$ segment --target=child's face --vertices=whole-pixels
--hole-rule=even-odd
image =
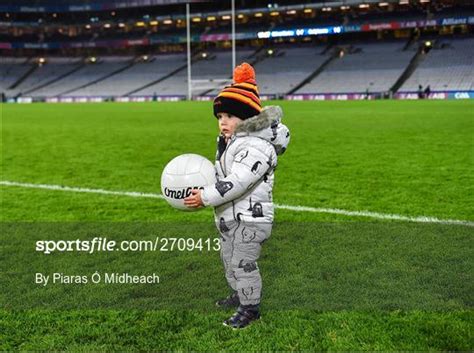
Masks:
[[[243,120],[231,114],[230,114],[222,112],[217,114],[220,132],[224,135],[226,139],[229,139],[235,131],[236,128],[238,124],[242,122]]]

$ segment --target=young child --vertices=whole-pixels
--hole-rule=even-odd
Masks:
[[[214,100],[214,114],[218,119],[220,134],[218,141],[216,160],[217,184],[207,186],[202,190],[194,190],[192,195],[185,199],[185,204],[189,207],[214,206],[215,210],[215,221],[221,236],[221,258],[224,266],[226,279],[233,292],[227,298],[217,301],[216,305],[224,308],[238,307],[236,313],[224,321],[225,325],[235,328],[243,328],[260,318],[259,304],[261,299],[262,281],[257,263],[263,242],[268,239],[271,233],[274,212],[272,198],[274,171],[277,165],[277,155],[284,154],[289,142],[289,129],[281,123],[282,111],[279,106],[269,106],[262,109],[260,102],[253,66],[243,63],[235,68],[233,78],[235,83],[224,88]]]

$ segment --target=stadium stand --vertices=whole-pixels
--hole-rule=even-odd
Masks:
[[[271,56],[266,51],[257,56],[252,49],[238,50],[237,61],[250,61],[255,66],[261,95],[283,95],[293,90],[331,57],[331,53],[344,51],[344,55],[334,58],[320,74],[296,90],[295,94],[330,93],[367,93],[387,92],[395,83],[416,53],[417,44],[404,51],[405,42],[386,42],[367,44],[348,44],[337,46],[326,53],[323,46],[287,47],[275,49]],[[1,88],[9,96],[26,95],[37,97],[74,96],[102,96],[106,97],[156,95],[185,95],[187,88],[186,54],[164,54],[151,56],[145,61],[131,57],[103,57],[93,64],[84,64],[84,58],[49,58],[13,89],[9,89],[25,75],[35,64],[25,58],[5,58],[0,65],[2,79]],[[416,91],[419,85],[430,86],[433,91],[452,90],[474,90],[473,58],[474,54],[474,39],[445,39],[427,54],[413,73],[401,87],[400,91]],[[193,80],[229,79],[231,71],[231,52],[227,51],[207,52],[207,58],[194,61],[192,66]],[[194,91],[195,95],[207,94],[214,95],[218,89],[205,88]],[[217,88],[223,83],[214,83]]]
[[[236,22],[237,64],[245,60],[255,66],[260,93],[270,98],[307,99],[338,99],[337,95],[353,95],[353,99],[388,97],[414,97],[420,86],[452,96],[458,91],[465,91],[470,98],[474,96],[473,58],[474,54],[474,8],[469,1],[441,0],[437,2],[403,3],[393,0],[386,3],[366,4],[357,0],[330,7],[323,1],[282,0],[281,4],[263,6],[261,2],[238,2]],[[73,0],[61,1],[61,12],[53,0],[34,1],[37,7],[25,8],[17,5],[30,0],[18,0],[5,7],[4,21],[0,20],[0,91],[2,100],[13,101],[19,97],[24,101],[76,101],[70,97],[108,99],[131,97],[123,100],[149,100],[156,95],[175,100],[186,97],[188,89],[186,43],[186,24],[183,4],[170,5],[167,1],[155,0],[149,7],[137,2],[124,3],[115,9],[116,3],[105,0],[85,5]],[[232,67],[229,6],[219,2],[211,3],[196,1],[192,5],[191,30],[193,96],[205,99],[215,95],[224,84],[222,80],[231,78]]]
[[[47,63],[40,65],[22,82],[14,89],[6,91],[11,95],[27,94],[43,86],[56,81],[65,76],[69,73],[80,68],[83,64],[83,60],[76,58],[59,57],[57,58],[50,58]]]
[[[228,79],[232,76],[232,55],[230,51],[222,52],[210,53],[206,59],[194,62],[192,66],[192,76],[193,80]],[[174,75],[153,85],[145,87],[141,90],[134,92],[133,95],[152,95],[156,94],[163,95],[184,95],[187,91],[187,71],[184,69]],[[237,53],[237,61],[249,60],[254,51],[252,50],[239,50]],[[208,89],[194,91],[194,94],[199,95],[210,90]],[[183,55],[183,61],[185,64],[185,58]]]
[[[118,73],[100,81],[78,90],[71,92],[70,95],[91,96],[123,96],[134,90],[166,76],[186,64],[186,58],[184,54],[172,54],[168,55],[156,55],[146,59],[146,61],[138,59],[133,65]]]
[[[88,64],[83,66],[78,70],[71,74],[51,84],[28,93],[33,96],[42,96],[47,97],[67,95],[68,96],[75,96],[83,94],[86,91],[85,86],[91,83],[109,76],[116,71],[127,67],[132,59],[132,57],[105,57],[94,63]]]
[[[470,90],[474,90],[474,38],[462,39],[442,40],[427,54],[425,58],[407,81],[402,86],[400,91],[417,91],[420,84],[423,88],[429,85],[432,91]]]
[[[1,81],[0,82],[0,87],[3,92],[6,92],[22,78],[31,68],[31,66],[28,62],[28,58],[2,58],[0,68]]]
[[[342,93],[353,92],[357,93],[374,92],[384,92],[388,91],[402,73],[410,60],[416,54],[413,50],[404,51],[405,42],[398,42],[394,43],[360,44],[343,47],[342,56],[330,63],[326,69],[317,77],[299,89],[296,93]]]
[[[283,95],[294,88],[312,73],[330,57],[326,54],[322,54],[324,47],[320,46],[314,46],[302,48],[292,48],[290,47],[276,51],[262,61],[256,63],[255,68],[258,73],[258,80],[260,93],[265,94],[272,94]]]

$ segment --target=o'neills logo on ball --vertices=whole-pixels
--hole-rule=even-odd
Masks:
[[[170,189],[166,187],[165,186],[164,192],[165,196],[170,198],[177,199],[183,199],[191,195],[191,191],[197,189],[203,190],[204,188],[205,187],[200,187],[194,186],[196,187],[191,187],[179,189]]]

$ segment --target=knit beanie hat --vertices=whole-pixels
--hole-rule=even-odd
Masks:
[[[224,88],[214,100],[214,114],[217,118],[217,114],[221,112],[231,114],[244,120],[259,114],[262,110],[257,86],[255,78],[255,72],[253,67],[249,64],[245,62],[235,68],[233,74],[233,84]]]

